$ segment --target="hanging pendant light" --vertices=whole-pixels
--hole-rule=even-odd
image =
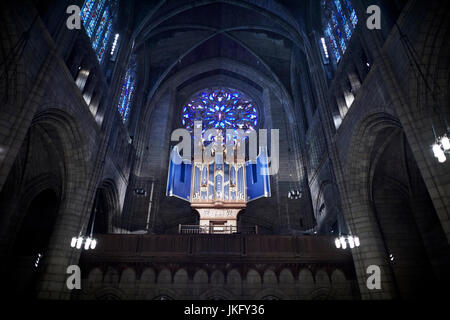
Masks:
[[[83,241],[84,241],[84,238],[82,237],[78,237],[77,241],[76,246],[77,249],[81,249]]]
[[[341,243],[339,239],[340,238],[335,238],[335,244],[336,248],[340,249],[339,248],[341,247]]]
[[[444,135],[441,139],[441,143],[442,147],[444,150],[445,151],[449,151],[450,149],[450,139],[446,136],[448,135]]]
[[[97,199],[96,197],[94,208],[94,214],[93,219],[91,225],[90,232],[89,236],[85,237],[81,236],[81,231],[78,237],[72,237],[71,242],[71,247],[79,250],[83,248],[84,250],[95,249],[97,244],[97,240],[93,237],[93,231],[96,217],[97,209]]]
[[[297,200],[301,198],[302,196],[302,191],[297,189],[292,189],[288,191],[288,199],[293,200]]]
[[[444,136],[437,138],[435,143],[433,144],[432,149],[435,158],[439,161],[437,162],[442,163],[446,162],[447,158],[446,157],[445,152],[450,153],[450,141],[446,134]]]
[[[335,238],[334,242],[337,249],[346,249],[348,245],[349,249],[353,249],[360,246],[360,241],[359,237],[351,235],[342,235],[339,237]]]
[[[74,248],[75,248],[76,244],[77,244],[77,240],[78,238],[77,237],[73,237],[71,241],[71,247]]]
[[[360,246],[360,242],[359,237],[355,236],[357,237],[354,237],[355,246],[358,247]]]

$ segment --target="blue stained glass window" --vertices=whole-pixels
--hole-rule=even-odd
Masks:
[[[322,0],[322,9],[324,25],[326,26],[324,31],[327,42],[330,47],[330,50],[336,62],[339,62],[348,47],[348,43],[351,38],[358,21],[356,13],[351,4],[351,0]]]
[[[331,44],[331,50],[336,58],[338,62],[340,59],[341,58],[339,49],[335,38],[331,30],[331,27],[329,23],[325,31],[325,35],[328,39],[330,44]]]
[[[346,51],[346,42],[344,38],[345,37],[340,36],[339,39],[340,45],[343,53],[344,52]]]
[[[340,0],[334,0],[334,3],[336,7],[338,13],[342,13],[342,8]]]
[[[95,3],[95,0],[86,0],[81,10],[81,19],[85,24],[92,10]]]
[[[353,27],[355,27],[356,26],[358,22],[358,18],[357,17],[356,12],[353,7],[350,0],[345,0],[346,6],[347,9],[350,15],[350,19],[352,23]]]
[[[351,38],[352,34],[352,30],[348,23],[347,22],[344,26],[345,36],[346,34],[346,39],[349,40]]]
[[[183,106],[181,118],[182,125],[187,129],[193,131],[195,121],[202,121],[203,129],[213,128],[222,129],[241,129],[245,130],[252,129],[256,129],[259,124],[258,114],[257,109],[253,102],[242,93],[236,90],[227,88],[218,88],[214,89],[206,89],[193,95],[189,101]]]
[[[93,11],[90,12],[89,22],[87,26],[85,26],[86,31],[88,36],[91,38],[94,32],[95,32],[99,17],[100,17],[105,3],[105,0],[99,0],[96,7]]]
[[[110,16],[108,7],[107,6],[103,13],[101,20],[100,18],[100,23],[98,27],[94,37],[92,40],[92,45],[94,49],[95,50],[100,42],[104,30],[108,20],[110,19]]]
[[[126,74],[124,82],[122,86],[121,94],[119,100],[118,110],[124,123],[128,120],[131,108],[131,104],[134,96],[135,84],[135,76],[134,65],[128,69]]]
[[[102,61],[106,50],[107,50],[108,43],[109,44],[112,32],[112,23],[111,20],[108,24],[107,30],[104,37],[103,36],[102,44],[97,53],[97,57],[100,63]]]
[[[117,9],[118,4],[116,0],[86,0],[80,13],[87,34],[91,40],[92,47],[96,53],[99,62],[102,62],[111,40],[111,36],[113,31],[113,19],[114,13]]]
[[[350,17],[351,21],[352,21],[353,27],[357,27],[356,26],[358,22],[358,19],[356,13],[356,12],[357,11],[353,10]]]

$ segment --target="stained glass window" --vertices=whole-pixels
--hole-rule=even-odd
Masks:
[[[90,12],[91,12],[94,6],[96,0],[86,0],[84,4],[81,11],[81,18],[83,22],[86,22],[87,18],[88,17],[90,16]]]
[[[245,130],[252,129],[256,129],[259,124],[258,114],[257,109],[253,102],[242,93],[236,90],[227,88],[218,88],[214,89],[205,89],[193,95],[187,104],[183,105],[181,119],[182,125],[188,130],[192,131],[194,127],[194,121],[202,121],[203,129],[213,128],[224,129],[241,129]]]
[[[136,83],[135,74],[135,65],[132,61],[130,64],[131,66],[127,72],[122,86],[121,93],[119,100],[118,109],[122,119],[124,123],[128,121],[131,109],[132,99],[133,101],[135,87]]]
[[[341,57],[344,55],[355,28],[358,22],[356,11],[354,10],[350,0],[322,0],[322,9],[324,26],[325,26],[324,32],[329,51],[333,57],[336,63],[340,61]]]
[[[328,40],[330,44],[331,51],[338,62],[341,59],[340,52],[335,38],[330,25],[329,23],[327,27],[325,30],[325,35]]]
[[[85,28],[88,36],[91,38],[96,29],[98,22],[99,19],[102,13],[103,7],[105,3],[105,0],[99,0],[94,10],[92,10],[89,16],[89,20],[85,20],[87,21],[87,25],[85,25]]]
[[[106,25],[110,15],[109,16],[109,11],[108,6],[104,11],[98,27],[92,40],[92,46],[94,49],[95,50],[97,48],[104,31]]]
[[[97,57],[100,62],[102,61],[104,54],[107,49],[107,47],[109,44],[112,32],[112,23],[111,20],[108,24],[107,30],[104,37],[102,41],[102,45],[101,46],[97,52]]]
[[[80,14],[87,34],[91,40],[91,44],[97,55],[98,60],[101,63],[110,43],[113,26],[113,21],[114,12],[117,7],[117,0],[86,0]]]

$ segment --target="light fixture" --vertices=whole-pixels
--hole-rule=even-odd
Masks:
[[[352,250],[353,249],[360,246],[360,241],[359,237],[351,235],[342,235],[339,237],[335,238],[334,242],[337,249],[346,249],[348,245]]]
[[[391,252],[389,255],[389,260],[392,262],[390,263],[394,263],[395,258],[393,254]]]
[[[81,249],[83,241],[84,241],[84,238],[82,237],[78,237],[76,244],[76,248],[79,249]]]
[[[341,244],[339,238],[335,238],[335,244],[336,248],[340,249],[339,248],[341,247]]]
[[[441,139],[441,143],[444,150],[445,151],[449,151],[450,149],[450,141],[448,137],[446,136],[448,135],[444,135]]]
[[[36,269],[39,265],[40,260],[43,256],[42,254],[38,253],[37,258],[34,265],[35,265]]]
[[[88,250],[91,249],[91,250],[95,249],[97,244],[97,240],[96,239],[91,237],[92,236],[86,237],[78,236],[80,237],[73,237],[71,243],[71,247],[79,250],[83,248],[84,250]]]
[[[70,246],[79,250],[83,248],[84,250],[95,249],[97,244],[97,240],[93,237],[93,232],[96,216],[98,203],[97,202],[97,196],[95,199],[94,210],[94,214],[93,219],[91,225],[90,232],[89,236],[87,236],[83,237],[81,231],[78,236],[79,237],[72,237]]]
[[[87,238],[86,239],[84,245],[84,249],[87,250],[89,250],[92,239],[89,237]]]
[[[322,37],[320,41],[321,41],[323,51],[326,58],[327,59],[329,59],[329,55],[325,40],[323,37]]]
[[[350,247],[352,250],[355,246],[355,243],[353,237],[348,237],[349,248]]]
[[[432,146],[432,150],[435,158],[439,161],[437,162],[442,163],[446,162],[447,158],[446,157],[446,153],[450,153],[450,140],[447,135],[448,134],[444,134],[444,135],[440,137],[436,137],[436,141],[435,142]]]
[[[134,190],[135,194],[138,196],[146,196],[147,194],[146,190],[142,188],[138,188]]]
[[[111,52],[111,56],[113,56],[116,48],[119,37],[119,36],[118,32],[115,36],[112,47]]]
[[[302,191],[297,189],[290,189],[292,190],[288,191],[288,199],[292,200],[296,200],[301,198],[302,196]]]

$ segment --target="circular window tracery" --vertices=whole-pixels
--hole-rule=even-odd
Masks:
[[[193,131],[195,121],[202,121],[203,129],[215,128],[218,129],[236,129],[251,130],[256,129],[259,124],[259,119],[257,109],[253,102],[242,93],[236,90],[227,88],[221,88],[217,89],[205,89],[193,95],[189,101],[182,107],[182,125],[187,129]]]

